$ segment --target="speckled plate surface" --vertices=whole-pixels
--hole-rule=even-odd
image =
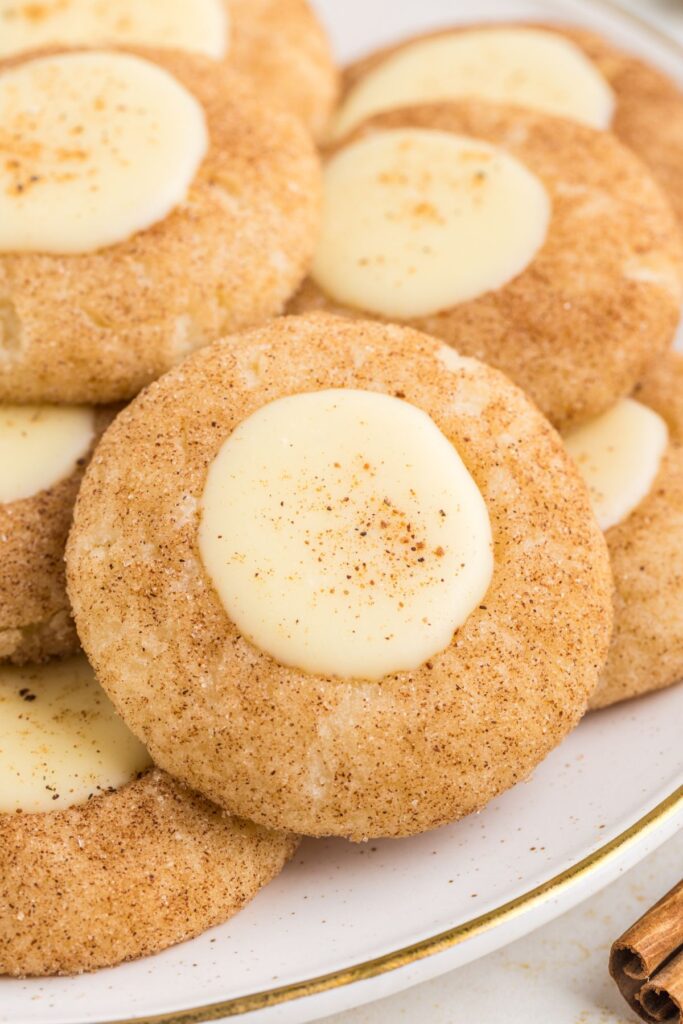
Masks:
[[[185,1024],[242,1016],[251,1021],[305,1022],[389,994],[474,959],[531,930],[591,894],[641,858],[683,825],[683,759],[680,737],[683,720],[683,685],[589,716],[526,782],[495,801],[480,814],[422,837],[355,846],[339,841],[305,842],[285,872],[232,922],[156,957],[79,978],[19,981],[0,978],[0,1024],[102,1024],[106,1022]],[[524,17],[581,22],[605,32],[626,47],[639,50],[673,74],[683,75],[683,53],[611,6],[592,0],[521,2],[513,0],[351,0],[317,0],[343,60],[408,33],[475,17]]]

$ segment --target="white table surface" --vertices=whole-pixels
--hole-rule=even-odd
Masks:
[[[624,1024],[636,1020],[620,997],[607,971],[608,952],[612,941],[683,876],[683,833],[681,833],[592,899],[530,935],[470,965],[382,1001],[328,1018],[328,1024],[532,1024]],[[622,0],[622,4],[683,39],[683,0]]]

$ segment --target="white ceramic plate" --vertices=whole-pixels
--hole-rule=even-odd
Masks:
[[[680,737],[683,720],[683,685],[591,716],[537,771],[532,780],[503,795],[480,814],[422,837],[354,846],[340,841],[306,842],[284,873],[232,922],[159,956],[80,978],[19,981],[0,978],[0,1024],[101,1024],[105,1022],[191,1024],[245,1014],[250,1021],[305,1022],[388,994],[477,958],[543,923],[611,880],[683,825],[683,757]],[[674,74],[683,74],[683,53],[612,7],[584,0],[548,2],[513,0],[318,0],[343,60],[408,33],[475,17],[521,17],[585,22],[649,57]]]

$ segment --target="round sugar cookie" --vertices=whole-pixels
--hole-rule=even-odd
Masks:
[[[101,701],[88,702],[88,717],[77,716],[80,703],[64,709],[52,724],[48,737],[59,746],[73,732],[87,748],[89,731],[101,715],[109,733],[116,729],[116,746],[100,735],[101,762],[95,768],[131,778],[57,810],[0,809],[0,974],[22,976],[73,974],[113,965],[153,953],[190,938],[231,917],[279,872],[296,848],[296,838],[274,833],[231,817],[158,769],[150,768],[148,755],[113,713],[101,689]],[[18,686],[25,702],[22,728],[58,683],[61,670],[88,686],[97,686],[83,658],[26,670],[0,668],[0,728],[3,769],[11,772],[18,767],[8,762],[9,720]],[[82,763],[66,770],[61,783],[81,784],[87,780]],[[64,798],[47,751],[45,772],[55,799]],[[130,763],[122,766],[121,746],[131,744]],[[0,803],[9,797],[0,784]]]
[[[0,58],[50,45],[112,45],[165,47],[204,55],[246,74],[263,96],[299,116],[316,135],[326,124],[337,93],[337,74],[325,30],[307,0],[165,0],[163,4],[150,0],[120,0],[114,5],[97,0],[42,0],[39,11],[29,4],[18,4],[13,0],[0,0]]]
[[[309,135],[296,117],[269,106],[238,73],[208,58],[167,50],[53,51],[11,59],[0,66],[0,106],[8,107],[7,121],[36,142],[35,150],[25,148],[4,166],[8,181],[0,226],[0,401],[103,403],[129,398],[191,351],[230,330],[245,327],[279,312],[307,270],[318,226],[320,202],[319,162]],[[68,117],[51,119],[52,106],[39,107],[46,123],[33,121],[32,75],[40,98],[62,87],[61,114],[68,99]],[[153,92],[140,99],[140,76]],[[87,119],[88,143],[81,143],[82,119]],[[75,69],[85,85],[73,86]],[[91,85],[99,100],[89,105]],[[49,147],[41,133],[51,131]]]
[[[118,710],[159,764],[231,811],[263,824],[310,834],[363,838],[415,834],[470,813],[528,774],[582,716],[606,654],[611,622],[611,583],[605,542],[590,510],[587,492],[557,435],[526,397],[501,374],[412,329],[318,315],[280,319],[199,352],[140,396],[107,433],[81,489],[67,555],[69,590],[82,642]],[[222,576],[224,569],[242,577],[236,586]],[[221,530],[222,509],[232,513],[230,525]]]
[[[432,67],[410,84],[401,85],[401,101],[389,105],[403,106],[409,103],[463,98],[467,93],[525,105],[566,116],[576,116],[614,133],[646,163],[669,199],[679,219],[683,220],[683,90],[669,76],[643,59],[623,51],[598,34],[575,26],[500,22],[461,25],[406,40],[373,53],[349,66],[344,73],[341,106],[336,118],[336,131],[350,127],[359,111],[360,88],[365,89],[377,71],[392,73],[387,85],[390,91],[421,50]],[[468,52],[462,52],[463,70],[456,80],[453,75],[454,55],[446,72],[450,83],[443,78],[440,48],[451,39],[461,41],[477,37],[485,41],[485,32],[496,48],[485,63]],[[375,109],[390,103],[385,90],[382,99],[371,97]],[[525,38],[531,43],[532,50],[521,49],[515,61],[515,46],[526,47]],[[538,72],[528,66],[535,54],[540,62]],[[481,72],[484,67],[490,72],[481,92]],[[571,88],[572,76],[581,83],[581,89]],[[544,45],[552,47],[544,53]]]
[[[543,113],[473,101],[405,108],[377,115],[330,152],[325,173],[323,227],[311,274],[288,308],[293,313],[324,309],[356,315],[365,313],[410,324],[504,371],[521,386],[555,425],[563,428],[597,414],[631,391],[647,366],[671,344],[679,317],[683,268],[680,231],[663,194],[639,160],[610,134]],[[425,147],[431,154],[421,170],[416,154]],[[448,146],[461,146],[463,157],[445,155]],[[508,164],[516,178],[503,183],[502,170]]]
[[[75,500],[85,467],[99,437],[114,417],[116,409],[109,408],[11,407],[0,405],[0,662],[7,660],[19,664],[70,654],[78,649],[79,644],[66,592],[64,552]]]
[[[607,530],[606,536],[615,584],[614,609],[614,630],[610,651],[597,688],[591,699],[591,707],[597,708],[671,685],[683,678],[683,627],[680,620],[683,603],[683,405],[681,398],[683,383],[683,356],[672,352],[651,369],[632,397],[661,416],[668,428],[668,441],[654,483],[644,500],[621,522]]]

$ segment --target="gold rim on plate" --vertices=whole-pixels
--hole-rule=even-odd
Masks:
[[[202,1006],[148,1016],[106,1021],[101,1024],[203,1024],[256,1011],[374,978],[452,948],[555,897],[660,827],[665,821],[683,810],[683,784],[643,817],[617,836],[569,868],[529,891],[479,916],[421,941],[358,964],[306,980]]]

